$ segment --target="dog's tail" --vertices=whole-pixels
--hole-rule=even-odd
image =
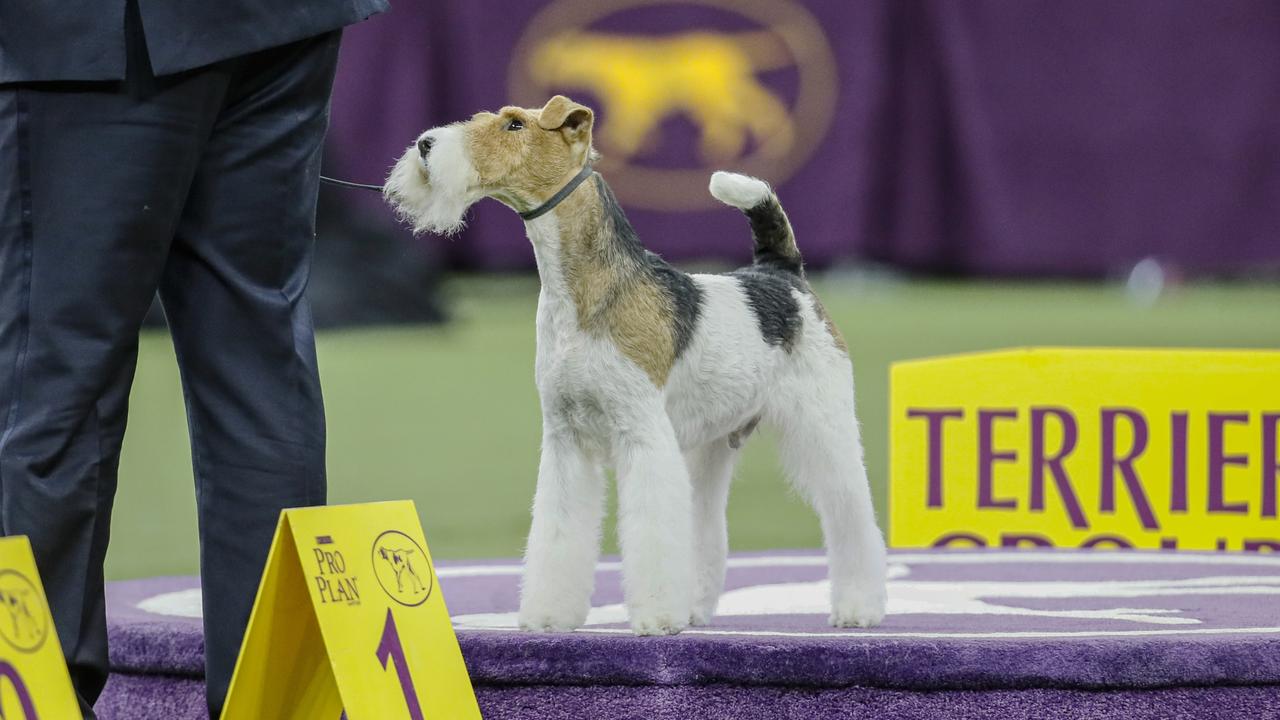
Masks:
[[[711,176],[709,190],[714,197],[724,203],[742,210],[750,222],[754,240],[754,259],[756,264],[768,265],[797,274],[802,274],[803,265],[791,225],[775,194],[767,183],[760,179],[730,172],[718,171]]]

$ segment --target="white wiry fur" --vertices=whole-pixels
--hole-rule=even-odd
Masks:
[[[477,191],[478,177],[468,156],[461,126],[451,125],[426,131],[420,138],[429,137],[433,142],[431,151],[424,160],[414,144],[409,147],[393,168],[384,186],[384,195],[401,218],[412,223],[415,234],[429,231],[441,234],[454,234],[464,227],[466,210],[483,196]]]
[[[639,634],[667,634],[711,620],[723,586],[728,545],[725,514],[731,475],[739,452],[728,439],[757,418],[779,430],[785,466],[791,481],[819,512],[828,550],[832,583],[832,624],[843,627],[877,625],[885,611],[885,549],[872,510],[855,413],[851,363],[827,330],[809,295],[796,290],[804,327],[791,352],[765,342],[740,284],[732,276],[692,275],[702,294],[701,315],[694,335],[661,389],[607,339],[582,331],[559,262],[559,230],[554,213],[525,224],[535,248],[542,285],[537,316],[536,378],[543,406],[543,452],[526,555],[519,619],[524,629],[566,631],[582,625],[589,610],[604,507],[604,466],[617,472],[620,541],[626,602],[633,630]]]
[[[748,209],[753,208],[770,197],[772,192],[768,184],[762,180],[749,176],[723,171],[716,171],[711,177],[709,188],[710,192],[715,198],[728,205],[742,209]]]

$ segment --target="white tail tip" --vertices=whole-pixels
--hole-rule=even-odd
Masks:
[[[772,192],[768,184],[762,180],[749,176],[723,171],[716,171],[711,177],[709,186],[710,194],[725,204],[745,210],[755,207],[769,198]]]

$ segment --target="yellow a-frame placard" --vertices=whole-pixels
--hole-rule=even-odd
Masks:
[[[414,506],[411,500],[353,505],[292,509],[282,512],[222,716],[226,720],[317,718],[337,720],[345,710],[347,720],[436,719],[477,720],[481,717]]]
[[[0,639],[0,718],[7,720],[45,720],[49,718],[82,718],[28,539],[24,536],[0,538]]]

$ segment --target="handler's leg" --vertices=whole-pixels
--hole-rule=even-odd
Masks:
[[[103,566],[140,324],[155,294],[172,233],[209,124],[204,117],[221,99],[218,79],[198,74],[153,86],[154,95],[135,97],[123,83],[62,83],[0,88],[0,455],[3,533],[29,535],[74,684],[88,717],[108,673],[103,583]]]
[[[199,507],[208,700],[213,718],[220,714],[280,509],[325,503],[325,426],[309,305],[305,298],[313,246],[319,165],[339,36],[334,33],[236,60],[229,93],[197,172],[162,282],[161,294],[175,344],[186,396]]]

